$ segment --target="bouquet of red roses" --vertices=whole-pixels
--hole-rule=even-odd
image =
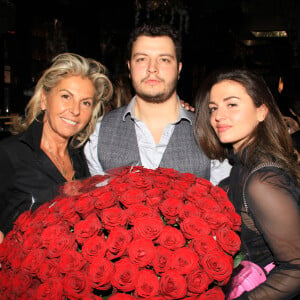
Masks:
[[[187,173],[180,173],[172,169],[159,168],[155,170],[146,169],[142,167],[126,167],[115,170],[112,175],[94,176],[82,181],[75,181],[64,186],[60,195],[32,212],[27,210],[16,221],[13,229],[5,238],[0,247],[0,299],[7,299],[182,299],[224,299],[224,295],[221,287],[229,281],[233,268],[233,255],[240,249],[240,239],[236,231],[240,230],[241,221],[233,206],[222,189],[206,180]]]

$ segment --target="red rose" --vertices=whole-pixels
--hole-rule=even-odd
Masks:
[[[187,288],[190,293],[195,294],[200,294],[206,291],[207,290],[209,285],[212,281],[212,280],[205,271],[201,268],[194,270],[188,274],[186,278],[187,284]]]
[[[195,205],[191,203],[186,203],[182,208],[179,213],[179,219],[182,221],[189,217],[196,216],[201,216],[201,214],[199,210]]]
[[[106,290],[110,288],[111,284],[111,278],[114,272],[114,264],[110,261],[105,258],[98,256],[93,261],[89,267],[88,273],[88,277],[91,281],[92,283],[92,287],[101,290]]]
[[[235,231],[241,231],[241,218],[239,214],[238,214],[234,211],[228,211],[226,214],[226,215],[230,222],[230,228]]]
[[[60,277],[60,273],[58,267],[59,259],[45,259],[38,272],[37,275],[42,282],[46,282],[50,278]]]
[[[114,294],[107,299],[109,300],[136,300],[136,298],[128,294],[122,293],[118,293]]]
[[[191,185],[191,182],[182,180],[180,179],[178,179],[174,181],[172,185],[173,189],[176,190],[183,192],[184,192],[184,196],[186,191]]]
[[[191,184],[195,183],[197,178],[194,174],[190,173],[179,173],[178,175],[178,179],[181,181],[189,182]]]
[[[156,242],[160,245],[166,248],[173,250],[183,247],[185,243],[185,239],[181,231],[176,228],[169,226],[165,226],[165,227]]]
[[[223,202],[227,202],[229,201],[227,193],[220,187],[218,186],[212,186],[210,193],[215,200],[221,204]]]
[[[187,284],[185,278],[177,272],[173,270],[172,270],[165,272],[160,279],[160,290],[162,295],[167,299],[177,299],[185,297],[187,290]]]
[[[23,251],[26,255],[27,254],[33,250],[33,249],[40,248],[42,244],[42,242],[40,238],[40,235],[34,234],[26,237],[23,243]]]
[[[75,241],[75,237],[73,235],[64,233],[66,234],[61,234],[61,235],[56,237],[56,238],[51,240],[47,248],[47,256],[50,258],[56,257],[60,257],[63,252],[67,249],[76,249],[77,245]]]
[[[164,175],[162,176],[169,177],[170,179],[174,178],[177,178],[179,176],[179,172],[176,170],[172,168],[165,168],[159,167],[156,169],[156,173],[159,174]]]
[[[128,207],[133,204],[142,203],[145,199],[145,195],[143,191],[139,189],[133,188],[126,191],[121,195],[120,196],[120,202],[126,207]]]
[[[62,199],[56,203],[56,208],[58,212],[62,217],[63,220],[67,221],[70,225],[70,226],[74,227],[74,225],[80,221],[80,217],[75,210],[74,203],[75,202],[70,199],[72,198],[64,198],[66,199]]]
[[[133,225],[138,219],[148,217],[152,217],[156,216],[159,217],[159,216],[155,210],[143,204],[132,204],[127,210],[128,219],[130,224]]]
[[[130,243],[128,247],[128,251],[131,262],[132,262],[140,267],[145,267],[151,263],[153,258],[155,254],[155,249],[153,244],[151,240],[145,239],[137,239],[139,240],[134,240]]]
[[[203,215],[203,219],[208,223],[212,230],[217,230],[223,228],[230,228],[231,224],[230,220],[228,219],[226,215],[222,214],[224,213],[209,211],[211,212],[208,212]]]
[[[149,217],[139,218],[135,221],[133,229],[133,234],[134,238],[143,238],[152,240],[156,239],[160,235],[163,230],[165,226],[163,222],[160,217],[156,216],[158,217]]]
[[[88,194],[82,194],[78,196],[75,202],[75,211],[79,213],[79,215],[85,218],[93,212],[95,208],[94,204],[95,200],[95,199]]]
[[[166,199],[171,198],[175,198],[179,200],[183,201],[185,196],[185,192],[181,191],[183,190],[173,189],[169,189],[171,190],[166,191],[164,195],[165,200]],[[177,182],[176,183],[177,185]]]
[[[106,242],[104,236],[100,236],[96,235],[87,239],[84,243],[82,247],[82,254],[85,259],[89,262],[91,262],[97,257],[104,257],[107,249]]]
[[[52,212],[52,213],[45,215],[45,217],[43,221],[43,226],[45,227],[63,222],[62,219],[61,215],[60,214],[56,212]]]
[[[221,288],[217,286],[216,286],[207,291],[203,294],[199,296],[198,300],[225,300],[225,296]]]
[[[167,224],[173,225],[174,224],[178,221],[179,217],[179,213],[183,206],[183,201],[176,198],[169,198],[165,200],[160,204],[159,208],[166,220]]]
[[[233,203],[228,199],[223,199],[225,200],[221,201],[216,200],[218,203],[220,207],[222,212],[235,212],[235,209]]]
[[[219,205],[211,195],[206,195],[208,196],[204,196],[198,199],[196,199],[195,204],[200,210],[201,212],[206,213],[211,211],[214,212],[221,212],[221,209]]]
[[[155,296],[144,298],[144,300],[163,300],[167,299],[162,296],[158,295],[159,296]]]
[[[155,207],[156,208],[160,203],[163,199],[163,194],[161,190],[157,188],[153,188],[146,191],[145,190],[146,201],[146,205],[151,207]]]
[[[132,239],[132,232],[123,228],[116,227],[111,230],[106,241],[107,249],[106,257],[110,260],[114,259],[123,255],[123,254],[127,248]]]
[[[159,289],[159,281],[157,276],[152,270],[142,269],[139,273],[137,284],[135,290],[135,295],[138,297],[144,297],[142,298],[150,297],[158,295]]]
[[[154,186],[162,191],[166,191],[170,189],[171,188],[171,184],[170,179],[164,176],[156,175],[157,176],[153,176],[153,186]]]
[[[171,261],[172,251],[166,248],[161,246],[157,246],[156,248],[155,246],[155,254],[152,263],[154,269],[156,273],[160,275],[170,268]]]
[[[23,293],[29,289],[32,283],[32,279],[31,275],[23,273],[24,272],[19,272],[15,274],[11,274],[14,275],[10,278],[11,280],[9,287],[11,289],[10,291],[14,293],[18,296],[22,295]]]
[[[66,296],[71,299],[82,299],[83,294],[88,293],[92,291],[92,288],[87,279],[86,273],[78,271],[72,271],[74,272],[67,273],[63,279],[62,284],[63,284],[63,288]]]
[[[10,249],[9,247],[9,252],[7,255],[7,260],[8,261],[4,263],[4,267],[7,262],[12,265],[11,268],[16,271],[19,271],[26,255],[22,252],[22,249],[20,245],[18,244],[16,244],[14,248]]]
[[[229,281],[231,274],[233,270],[233,261],[232,257],[228,255],[223,252],[216,250],[212,250],[203,256],[201,263],[202,263],[204,269],[208,274],[210,276],[214,279],[218,281],[219,281],[219,285],[223,285],[227,283]]]
[[[82,298],[80,299],[89,300],[103,300],[103,298],[94,294],[93,295],[93,291],[91,292],[87,292],[82,294]]]
[[[56,203],[55,199],[50,202],[47,202],[40,206],[34,211],[33,211],[31,219],[31,224],[39,224],[44,227],[46,226],[45,221],[49,214],[53,214],[51,213],[55,210],[54,205]]]
[[[43,247],[47,248],[51,240],[55,239],[59,236],[63,234],[67,234],[69,232],[68,227],[68,226],[61,224],[57,225],[52,225],[44,229],[41,235],[41,239]]]
[[[134,290],[136,286],[137,281],[139,274],[138,266],[137,265],[130,262],[129,258],[125,258],[120,260],[115,263],[115,272],[111,280],[112,285],[118,289],[119,290],[124,292],[128,292]]]
[[[196,252],[200,258],[201,259],[207,253],[213,250],[220,250],[220,248],[218,244],[212,236],[210,235],[202,234],[204,235],[199,235],[197,238],[193,239],[191,244],[190,244]]]
[[[210,234],[211,230],[209,225],[200,217],[196,216],[192,216],[185,219],[184,219],[180,226],[181,229],[184,235],[187,239],[193,239],[204,234]]]
[[[82,254],[72,249],[69,249],[62,253],[59,263],[59,270],[63,273],[67,273],[75,271],[81,270],[85,264],[86,263],[82,256]]]
[[[30,224],[31,220],[31,211],[25,211],[20,215],[14,223],[15,228],[13,229],[18,230],[19,230],[23,232],[26,231],[26,230]]]
[[[193,185],[186,191],[187,199],[192,202],[195,202],[203,197],[207,196],[210,191],[212,185],[209,181],[206,185],[206,181],[205,180],[205,184],[201,184],[197,183],[194,185]],[[198,178],[197,181],[198,183]]]
[[[135,172],[133,173],[128,173],[126,176],[126,181],[131,185],[139,189],[144,189],[142,190],[148,189],[150,185],[149,181],[145,180],[145,176],[144,176],[143,172]]]
[[[226,252],[233,256],[234,256],[236,252],[240,249],[241,245],[241,241],[239,236],[234,231],[227,229],[221,229],[217,231],[216,232],[216,239],[218,243],[223,249]]]
[[[40,267],[43,263],[46,257],[45,250],[41,249],[34,249],[26,256],[25,257],[22,263],[22,266],[21,266],[24,273],[28,273],[32,275],[36,275],[39,270]]]
[[[102,224],[101,224],[99,219],[96,214],[93,213],[86,218],[75,225],[74,230],[75,237],[79,244],[83,244],[87,239],[95,235],[98,235],[102,227]]]
[[[126,211],[116,206],[115,206],[103,210],[101,214],[101,220],[103,223],[105,229],[110,231],[110,230],[114,228],[114,227],[123,226],[127,223],[128,219],[128,215],[127,215]]]
[[[110,187],[114,192],[116,196],[119,196],[126,192],[127,190],[131,188],[131,186],[129,184],[125,183],[117,183],[117,184],[113,182],[111,184],[110,182]]]
[[[96,198],[95,203],[95,207],[98,212],[101,212],[101,210],[114,206],[116,202],[116,198],[113,192],[109,191],[105,191],[107,192],[103,193]]]
[[[55,300],[60,300],[64,299],[63,294],[63,287],[60,278],[49,278],[47,281],[38,286],[37,291],[36,289],[35,297],[36,299]]]
[[[180,274],[184,275],[188,274],[194,270],[198,268],[198,264],[199,260],[197,255],[192,249],[187,247],[183,247],[183,248],[176,249],[173,253],[171,259],[170,267],[175,270]]]

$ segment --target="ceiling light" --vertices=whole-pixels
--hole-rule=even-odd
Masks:
[[[285,30],[282,30],[278,31],[251,31],[251,32],[255,37],[260,38],[281,38],[288,37],[288,35],[286,31]]]

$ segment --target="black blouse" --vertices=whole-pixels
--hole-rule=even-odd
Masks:
[[[242,249],[247,259],[263,267],[272,262],[275,262],[276,266],[268,276],[266,282],[245,295],[241,296],[241,299],[269,300],[284,299],[294,299],[300,292],[300,201],[299,197],[300,193],[299,188],[288,174],[283,170],[276,167],[265,167],[257,171],[251,176],[247,182],[247,194],[248,214],[246,211],[243,201],[243,187],[245,180],[249,173],[249,169],[242,164],[235,156],[230,176],[228,195],[242,219],[242,229],[241,233]]]
[[[21,213],[29,209],[35,209],[42,204],[53,199],[58,193],[58,187],[67,181],[48,157],[40,148],[43,127],[42,116],[39,116],[39,120],[35,120],[24,133],[1,140],[0,145],[0,230],[5,234],[12,229],[13,223]],[[69,148],[69,153],[75,172],[75,179],[86,178],[90,175],[83,153],[82,148],[76,149]]]

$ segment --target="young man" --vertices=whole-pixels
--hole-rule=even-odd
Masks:
[[[194,113],[185,110],[181,105],[176,92],[176,88],[182,66],[181,59],[181,45],[177,33],[170,27],[166,25],[159,26],[143,25],[133,31],[128,46],[128,66],[133,87],[136,94],[128,105],[112,111],[105,115],[102,120],[98,122],[98,126],[85,147],[85,154],[92,175],[100,174],[111,168],[132,165],[139,165],[153,169],[159,167],[173,168],[181,172],[188,172],[216,183],[228,175],[229,166],[215,162],[218,166],[215,171],[211,172],[211,162],[194,140],[193,125]]]

